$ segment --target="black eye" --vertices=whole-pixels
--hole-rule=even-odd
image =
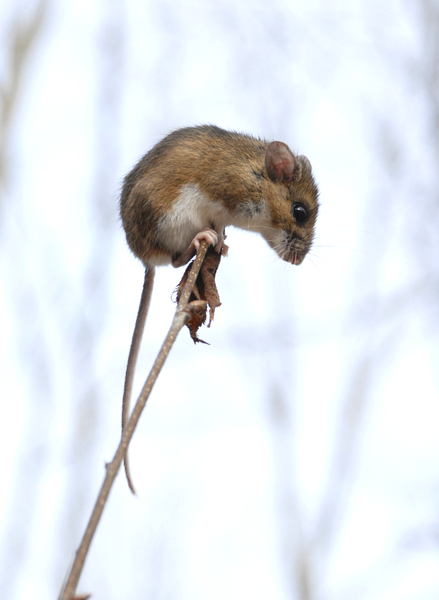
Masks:
[[[303,204],[299,203],[295,203],[292,209],[293,215],[296,220],[297,224],[302,224],[306,222],[309,216],[308,210],[306,208]]]

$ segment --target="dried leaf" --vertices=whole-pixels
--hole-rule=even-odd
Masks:
[[[205,323],[206,319],[207,306],[207,302],[202,300],[194,300],[187,305],[184,310],[189,313],[191,317],[187,324],[187,326],[189,329],[191,337],[195,343],[200,342],[208,345],[208,343],[198,338],[197,333],[198,329]]]
[[[216,285],[215,277],[222,256],[216,252],[209,253],[209,250],[201,268],[201,276],[204,288],[204,295],[203,297],[208,303],[210,311],[210,315],[208,327],[210,326],[214,318],[215,309],[221,305],[218,291]]]
[[[210,327],[214,317],[215,309],[221,305],[218,291],[216,286],[215,277],[221,258],[221,254],[217,253],[211,246],[207,252],[189,300],[189,305],[198,301],[204,301],[204,315],[192,313],[191,319],[187,325],[190,331],[190,335],[195,342],[207,343],[197,337],[197,330],[206,322],[206,306],[209,305],[209,320],[208,327]],[[192,263],[187,268],[177,288],[177,292],[176,301],[179,302],[180,292],[186,282]]]

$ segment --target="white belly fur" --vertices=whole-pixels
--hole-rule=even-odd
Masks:
[[[188,248],[195,235],[205,228],[213,226],[215,230],[220,231],[231,222],[231,216],[228,210],[219,202],[212,200],[202,192],[197,184],[186,184],[181,187],[179,195],[173,205],[172,210],[168,212],[160,219],[158,227],[158,236],[164,246],[173,254],[182,253]]]

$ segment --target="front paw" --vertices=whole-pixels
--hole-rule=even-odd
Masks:
[[[186,251],[178,256],[171,262],[174,267],[179,267],[187,264],[198,251],[202,240],[206,240],[209,245],[215,246],[215,250],[219,243],[219,237],[216,231],[210,228],[206,228],[198,233],[193,239]]]
[[[199,247],[202,240],[207,240],[208,245],[212,245],[216,248],[219,242],[219,237],[216,231],[210,228],[206,228],[198,233],[194,238],[189,246],[188,251],[191,247],[195,248],[195,252],[198,252]]]

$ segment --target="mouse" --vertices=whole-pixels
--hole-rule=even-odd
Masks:
[[[300,265],[311,248],[319,206],[317,185],[313,175],[311,164],[307,157],[293,153],[286,143],[278,141],[269,142],[247,134],[229,131],[213,125],[202,125],[177,129],[161,140],[144,156],[124,178],[120,198],[120,214],[129,249],[145,265],[144,282],[126,370],[122,406],[122,432],[127,424],[135,369],[141,341],[151,298],[156,267],[172,264],[175,268],[187,264],[197,252],[203,239],[218,252],[226,256],[229,247],[225,244],[225,230],[229,226],[259,233],[282,260],[294,265]],[[124,463],[127,481],[131,491],[135,493],[126,453]]]

